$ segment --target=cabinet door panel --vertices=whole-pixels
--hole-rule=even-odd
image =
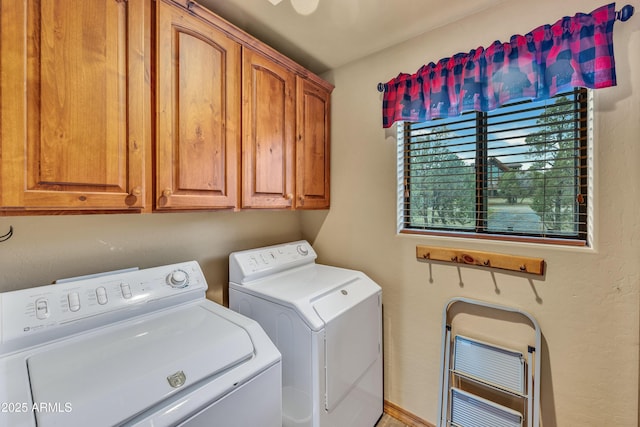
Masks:
[[[40,107],[35,101],[29,105],[29,128],[33,133],[31,149],[39,156],[30,156],[30,189],[49,184],[72,185],[106,185],[125,192],[126,176],[120,172],[126,170],[126,157],[117,157],[111,161],[106,153],[117,153],[126,147],[126,39],[121,36],[127,32],[121,15],[126,13],[124,4],[113,2],[78,3],[71,14],[64,2],[43,2],[40,11],[40,55],[29,60],[33,77],[39,76]],[[30,86],[37,93],[37,81]],[[114,32],[108,28],[118,28]]]
[[[259,54],[245,48],[243,52],[243,134],[243,207],[287,208],[292,206],[294,179],[294,148],[293,140],[295,124],[295,75]]]
[[[287,192],[285,171],[286,163],[286,140],[285,136],[287,99],[286,95],[287,83],[283,78],[268,69],[256,66],[252,68],[253,78],[256,93],[270,102],[257,102],[252,107],[255,142],[254,150],[255,178],[255,192],[261,194],[276,194],[283,195]]]
[[[296,208],[316,209],[329,207],[330,173],[330,138],[329,131],[330,127],[329,118],[330,96],[329,92],[306,80],[298,77],[298,99],[297,122],[298,128],[296,174]]]
[[[224,93],[224,75],[219,64],[224,64],[224,52],[217,49],[217,47],[191,34],[178,33],[179,60],[176,65],[178,78],[178,120],[177,125],[179,130],[178,149],[178,190],[193,190],[216,191],[223,194],[225,181],[221,175],[225,171],[224,128],[224,101],[219,94]],[[194,70],[211,70],[208,78],[198,79],[191,78]]]
[[[113,209],[142,208],[144,204],[144,149],[148,135],[148,97],[148,85],[145,81],[145,9],[143,0],[132,0],[128,2],[67,0],[63,2],[26,0],[18,2],[2,2],[2,33],[3,79],[2,84],[12,96],[11,102],[3,96],[3,153],[19,159],[12,174],[2,176],[2,206],[32,209]]]
[[[158,99],[159,106],[158,131],[157,209],[195,208],[237,208],[237,172],[238,166],[240,89],[238,76],[240,71],[240,46],[205,22],[174,6],[160,2],[158,52],[159,64]]]

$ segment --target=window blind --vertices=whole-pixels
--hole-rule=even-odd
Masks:
[[[543,101],[527,101],[511,103],[490,112],[469,112],[456,117],[402,125],[402,188],[401,229],[407,231],[441,231],[570,239],[587,241],[587,136],[588,98],[586,89],[576,89]]]

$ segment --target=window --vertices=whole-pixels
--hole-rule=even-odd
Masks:
[[[470,112],[457,117],[414,123],[399,124],[399,158],[403,172],[399,173],[399,228],[401,232],[439,234],[459,234],[513,240],[534,238],[538,241],[583,245],[587,245],[588,136],[587,127],[590,103],[587,89],[576,89],[543,101],[526,101],[509,104],[488,113]]]

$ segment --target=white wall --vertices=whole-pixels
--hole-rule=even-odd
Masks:
[[[313,242],[322,262],[362,269],[382,285],[384,307],[385,399],[435,424],[437,412],[442,309],[451,296],[464,296],[520,308],[534,315],[543,331],[542,404],[543,426],[637,426],[638,419],[640,236],[640,166],[640,5],[635,0],[636,15],[625,23],[617,22],[614,29],[618,86],[596,92],[595,146],[596,158],[594,197],[589,201],[595,205],[595,248],[573,248],[449,238],[434,238],[396,234],[396,131],[381,129],[381,94],[376,91],[377,82],[385,82],[401,72],[414,73],[422,64],[499,40],[506,41],[512,34],[525,33],[538,26],[578,12],[589,12],[603,4],[596,1],[537,1],[512,0],[477,15],[443,27],[412,40],[336,70],[325,77],[337,85],[332,100],[332,204],[330,212],[304,212],[302,216],[303,236]],[[540,257],[547,261],[547,273],[543,278],[415,261],[415,247],[418,243]]]
[[[233,251],[300,239],[300,214],[290,211],[257,211],[225,212],[134,214],[11,217],[0,218],[0,234],[6,233],[12,224],[15,235],[5,242],[0,242],[0,292],[48,284],[56,279],[135,266],[143,268],[189,260],[198,260],[209,285],[208,297],[220,303],[226,298],[228,279],[228,254]]]

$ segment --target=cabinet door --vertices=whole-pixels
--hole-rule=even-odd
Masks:
[[[295,129],[295,74],[258,53],[245,48],[243,52],[243,134],[242,149],[243,153],[242,206],[248,208],[293,208],[293,197],[295,173],[294,133]]]
[[[23,0],[1,2],[1,136],[0,206],[4,208],[23,208],[37,210],[138,210],[144,207],[144,164],[145,148],[149,143],[149,82],[145,78],[145,63],[148,59],[145,44],[149,35],[145,17],[149,10],[143,0],[116,1],[110,0],[74,0],[56,1]]]
[[[157,128],[156,209],[186,209],[233,208],[238,206],[238,186],[240,119],[240,45],[228,38],[205,20],[190,14],[185,10],[161,1],[158,5],[158,33]]]
[[[295,206],[299,209],[320,209],[329,207],[330,179],[330,93],[325,89],[298,76],[297,87],[297,135],[296,158],[296,191]]]

